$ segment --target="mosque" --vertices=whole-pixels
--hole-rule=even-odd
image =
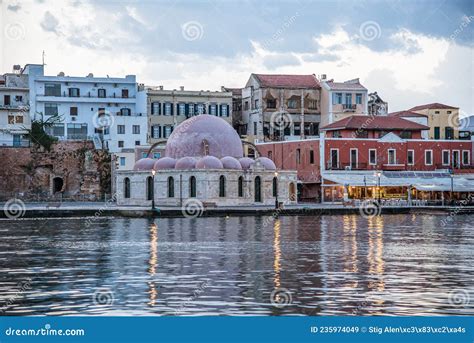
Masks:
[[[144,206],[180,206],[189,199],[199,200],[204,207],[241,206],[295,204],[297,200],[296,192],[297,186],[297,171],[277,170],[273,161],[266,157],[259,157],[257,150],[255,159],[244,155],[244,144],[251,144],[241,140],[231,125],[221,118],[206,114],[202,114],[190,118],[178,125],[167,140],[164,156],[158,159],[142,158],[135,163],[133,171],[118,171],[116,175],[117,205]]]

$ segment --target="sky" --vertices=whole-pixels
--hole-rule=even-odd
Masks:
[[[70,76],[84,76],[88,75],[119,77],[135,73],[138,83],[172,89],[217,90],[221,87],[244,87],[251,73],[298,74],[326,74],[328,78],[341,81],[357,78],[371,92],[376,91],[389,105],[389,111],[399,111],[421,104],[437,102],[459,107],[462,116],[474,114],[474,0],[403,0],[381,1],[356,0],[334,1],[198,0],[191,1],[73,0],[0,0],[0,23],[3,30],[0,40],[0,73],[11,72],[13,64],[42,63],[42,52],[45,51],[46,75],[55,75],[61,71]]]

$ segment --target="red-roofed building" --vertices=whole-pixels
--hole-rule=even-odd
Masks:
[[[459,117],[459,108],[452,106],[439,103],[431,103],[429,104],[421,105],[413,107],[408,111],[424,115],[427,117],[428,125],[430,128],[428,137],[431,139],[446,139],[448,140],[460,138],[460,129],[463,130],[459,126],[460,122]],[[469,135],[465,136],[469,138]]]
[[[429,126],[428,123],[428,116],[426,115],[411,111],[407,110],[403,111],[401,111],[389,113],[388,116],[402,118],[422,125]],[[422,138],[427,139],[429,139],[429,130],[426,130],[422,131]]]
[[[242,92],[242,120],[245,126],[247,140],[251,142],[258,141],[267,141],[290,140],[319,136],[319,124],[321,120],[320,85],[315,75],[252,74]]]

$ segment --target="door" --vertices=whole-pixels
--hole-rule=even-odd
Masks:
[[[128,98],[128,89],[122,89],[122,98]]]
[[[9,106],[11,103],[10,99],[11,101],[11,99],[10,95],[4,95],[4,104],[5,106]]]
[[[262,202],[261,193],[261,179],[258,175],[255,179],[254,187],[255,187],[254,193],[255,197],[255,202]]]
[[[440,127],[434,127],[434,139],[440,139]]]
[[[459,168],[460,164],[460,152],[457,150],[453,150],[452,161],[452,167],[455,168]]]
[[[333,169],[338,169],[339,165],[338,167],[339,162],[338,155],[338,150],[336,149],[332,149],[331,152],[331,163],[330,168]]]
[[[13,136],[13,146],[16,147],[20,147],[21,145],[21,135],[15,134]]]
[[[357,149],[351,149],[350,152],[350,163],[351,169],[357,169],[358,159],[357,153]]]

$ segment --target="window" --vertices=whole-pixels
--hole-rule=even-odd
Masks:
[[[388,149],[388,163],[389,165],[393,165],[397,164],[396,157],[396,150],[394,149]]]
[[[155,159],[159,159],[161,157],[161,153],[159,152],[154,152],[153,155],[154,160]]]
[[[216,104],[212,104],[208,107],[210,107],[209,113],[212,115],[215,115],[213,116],[217,115],[217,108]]]
[[[299,123],[294,123],[294,135],[296,136],[300,136],[301,134],[301,124]]]
[[[460,151],[458,150],[453,150],[452,153],[452,167],[455,168],[459,168],[460,166]]]
[[[272,159],[273,155],[273,152],[272,151],[268,151],[267,156],[269,159]]]
[[[297,101],[295,99],[292,99],[288,100],[288,108],[291,109],[296,109],[297,107]]]
[[[126,162],[126,157],[120,157],[120,166],[125,166]]]
[[[470,165],[470,151],[468,150],[463,150],[462,153],[462,161],[463,165],[466,165],[464,166]]]
[[[168,187],[167,193],[169,198],[173,198],[175,196],[174,193],[174,178],[170,176],[171,177],[168,177],[167,187]]]
[[[433,113],[437,114],[440,114],[440,111],[436,111]]]
[[[296,163],[299,164],[301,163],[301,151],[298,147],[298,149],[296,149]]]
[[[191,175],[189,183],[190,189],[189,191],[190,197],[196,197],[196,179],[193,175],[192,177]]]
[[[412,132],[410,131],[402,131],[400,134],[400,138],[405,139],[411,139],[412,137]]]
[[[241,175],[238,179],[238,197],[243,197],[243,178]]]
[[[151,105],[151,114],[154,115],[161,115],[161,107],[159,102],[153,102]]]
[[[309,162],[310,164],[314,164],[314,152],[315,151],[311,150],[309,152]]]
[[[123,148],[124,146],[124,141],[119,140],[118,142],[118,146],[119,148]]]
[[[44,107],[45,109],[45,115],[48,116],[53,116],[58,115],[58,105],[53,103],[45,103]]]
[[[15,117],[12,115],[8,115],[8,124],[14,124],[15,122]]]
[[[133,125],[132,128],[132,133],[135,134],[140,134],[140,125]]]
[[[335,169],[339,168],[339,150],[337,149],[330,149],[330,159],[331,157],[330,164],[330,169]]]
[[[358,149],[350,149],[350,165],[352,169],[357,169],[358,163]]]
[[[18,102],[22,102],[23,100],[23,96],[19,95],[15,95],[15,101]]]
[[[414,165],[414,150],[408,150],[407,153],[407,164],[410,165]]]
[[[204,109],[204,107],[205,109],[204,104],[200,103],[201,104],[197,104],[197,111],[198,115],[204,114],[205,113]]]
[[[333,104],[342,104],[342,93],[333,93]]]
[[[221,107],[221,116],[224,116],[229,117],[229,106],[225,104],[222,104]]]
[[[57,137],[63,137],[65,134],[65,127],[63,123],[57,123],[55,124],[52,125],[54,126],[45,128],[45,131],[50,135]]]
[[[257,135],[257,122],[253,122],[253,132],[254,130],[253,134],[256,135]]]
[[[128,98],[129,94],[128,89],[122,89],[121,94],[122,92],[122,98]]]
[[[125,134],[125,125],[117,125],[117,134]]]
[[[277,177],[274,177],[272,181],[272,195],[273,197],[277,197],[278,191],[278,182]]]
[[[432,165],[433,161],[432,160],[432,150],[425,150],[425,165]]]
[[[21,115],[17,115],[15,119],[16,119],[16,123],[18,124],[22,124],[23,122],[23,116]]]
[[[254,109],[258,109],[259,107],[259,101],[260,100],[256,99],[254,101]]]
[[[356,104],[362,104],[362,94],[358,93],[356,95]]]
[[[449,140],[453,140],[454,138],[454,129],[451,127],[445,127],[445,139]]]
[[[9,106],[11,103],[10,99],[10,95],[4,95],[4,104],[5,106]]]
[[[165,102],[164,111],[164,115],[172,115],[172,104],[168,102],[166,104]]]
[[[308,108],[314,110],[318,108],[318,101],[316,100],[309,100],[308,104]]]
[[[434,127],[434,139],[440,139],[440,127]]]
[[[179,103],[178,108],[178,115],[185,115],[186,113],[185,114],[186,110],[186,106],[185,103]]]
[[[61,85],[56,83],[52,84],[48,84],[48,83],[44,85],[45,89],[45,96],[55,96],[60,97],[61,95]]]
[[[267,108],[272,109],[276,109],[276,99],[268,99],[266,100]]]
[[[121,108],[120,111],[120,115],[123,116],[130,116],[131,114],[131,110],[128,108]]]
[[[376,165],[377,163],[377,150],[375,149],[369,149],[369,165]]]
[[[154,197],[154,190],[153,177],[149,176],[147,178],[147,187],[146,191],[147,195],[147,200],[152,200]]]
[[[70,107],[70,116],[77,116],[78,114],[78,108],[76,107]]]
[[[188,104],[188,114],[192,116],[196,115],[195,114],[195,105],[193,103],[189,103],[191,104]]]
[[[135,141],[135,146],[139,146],[140,145],[140,141],[138,140]]]
[[[449,166],[450,164],[450,151],[448,150],[442,150],[442,164],[446,166]]]
[[[98,89],[98,97],[101,98],[105,98],[106,96],[106,90],[104,89]]]
[[[219,179],[219,197],[225,197],[226,195],[226,191],[225,186],[226,188],[225,179],[225,178],[222,174]]]
[[[249,102],[247,101],[245,101],[244,106],[244,110],[248,110],[249,108]]]
[[[347,105],[351,105],[352,103],[352,94],[348,93],[346,94],[345,95],[345,104]]]
[[[256,176],[258,177],[255,177],[254,188],[254,201],[257,202],[262,202],[261,189],[261,180],[260,176]]]
[[[447,114],[451,114],[453,112],[451,111],[447,111]]]
[[[131,190],[130,180],[129,178],[125,178],[124,181],[124,198],[130,198]]]
[[[164,126],[163,131],[163,138],[166,138],[170,136],[172,129],[172,127],[170,126]]]
[[[87,124],[74,124],[68,123],[67,126],[67,135],[69,139],[86,139],[87,137]]]
[[[151,132],[152,138],[161,138],[161,126],[159,125],[154,125],[152,126],[152,130]]]
[[[340,130],[334,130],[332,133],[332,137],[335,138],[341,138],[342,136]]]
[[[68,93],[69,91],[69,97],[78,97],[80,96],[80,92],[79,88],[69,88]]]
[[[358,129],[356,132],[356,138],[368,138],[368,131],[363,129]]]

